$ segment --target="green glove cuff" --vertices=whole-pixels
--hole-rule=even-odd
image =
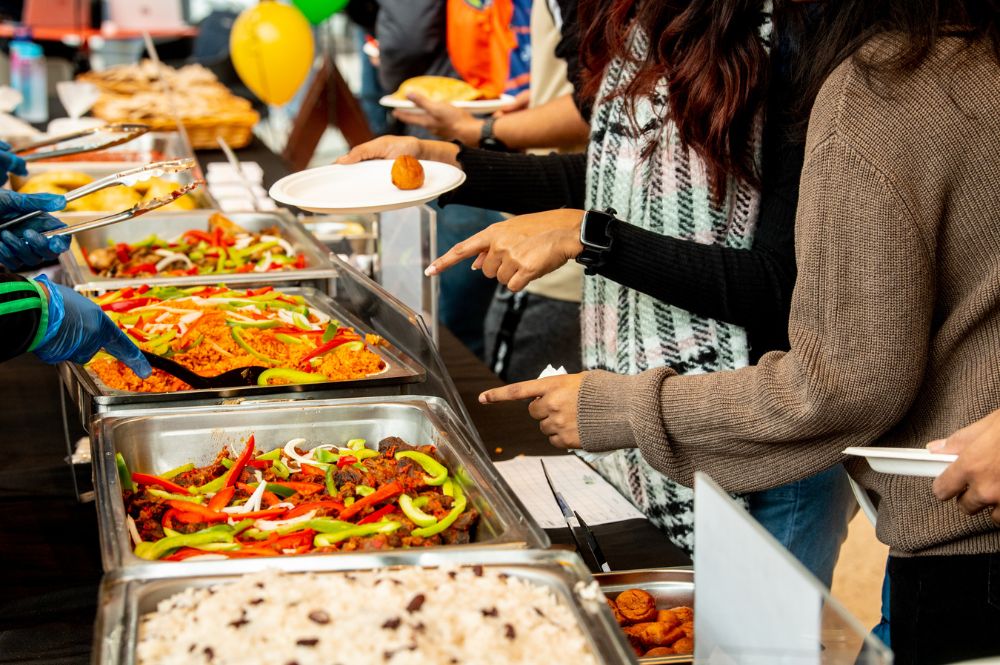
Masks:
[[[39,323],[36,333],[28,350],[30,352],[35,350],[42,340],[48,328],[49,315],[49,311],[48,295],[46,291],[39,283],[34,280],[29,280],[31,284],[37,292],[41,302],[40,316]]]

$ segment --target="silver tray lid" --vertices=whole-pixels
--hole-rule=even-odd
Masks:
[[[240,575],[275,569],[285,572],[340,572],[410,566],[431,567],[446,565],[482,565],[549,586],[572,610],[598,661],[605,664],[636,663],[634,654],[614,620],[590,573],[578,555],[566,551],[544,550],[399,550],[375,554],[356,554],[331,557],[292,557],[280,560],[236,560],[225,568],[210,566],[210,562],[197,563],[182,569],[164,566],[136,567],[117,571],[105,576],[100,591],[92,662],[101,665],[132,665],[140,617],[157,598],[190,586],[223,583]]]

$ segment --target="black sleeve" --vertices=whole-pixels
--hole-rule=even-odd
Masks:
[[[0,272],[0,361],[5,361],[28,351],[36,335],[41,319],[41,307],[45,304],[30,280],[15,274]]]
[[[462,204],[517,214],[524,214],[562,208],[583,208],[585,199],[586,155],[582,153],[539,155],[490,151],[464,147],[459,151],[458,159],[468,177],[461,187],[439,198],[440,205]]]
[[[619,283],[698,314],[746,327],[751,347],[752,363],[768,351],[789,349],[787,330],[791,297],[796,275],[794,248],[794,227],[800,175],[804,159],[804,144],[799,140],[790,138],[789,126],[793,121],[787,113],[789,101],[781,88],[770,93],[762,157],[762,184],[760,210],[752,249],[744,250],[701,244],[664,236],[627,224],[619,225],[607,265],[598,272]]]
[[[579,63],[580,41],[580,30],[578,14],[578,0],[556,0],[561,20],[559,27],[561,37],[555,48],[555,56],[566,61],[567,69],[567,78],[576,90],[580,88],[581,82],[581,72]]]

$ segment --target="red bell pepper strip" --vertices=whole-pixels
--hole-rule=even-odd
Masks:
[[[162,525],[165,529],[169,529],[174,530],[173,517],[177,515],[178,511],[170,507],[164,514],[161,521]]]
[[[346,466],[353,464],[358,463],[359,460],[354,456],[350,455],[345,455],[340,457],[337,461],[337,465],[338,469],[342,469]]]
[[[126,300],[134,297],[135,293],[135,289],[131,287],[126,288],[121,290],[121,297]]]
[[[316,467],[303,463],[302,462],[300,473],[304,475],[313,476],[325,476],[325,471]]]
[[[343,510],[344,506],[341,502],[329,500],[323,500],[325,501],[308,502],[300,504],[295,508],[289,511],[285,518],[288,519],[310,512],[312,510],[317,510],[323,508],[331,508],[338,511]]]
[[[283,268],[282,264],[276,262],[272,262],[268,267],[267,270],[270,271],[280,270]]]
[[[185,276],[186,275],[192,276],[200,274],[199,273],[199,268],[196,266],[193,267],[184,271]]]
[[[261,469],[265,469],[270,466],[270,462],[263,460],[259,460],[253,459],[248,461],[247,465],[253,468]]]
[[[218,552],[229,558],[243,558],[257,556],[275,556],[276,552],[273,550],[258,546],[254,547],[247,547],[245,546],[238,550]]]
[[[137,326],[133,326],[132,328],[125,331],[129,334],[136,339],[141,342],[148,342],[148,337],[142,333],[138,329],[137,331]]]
[[[223,229],[221,227],[217,227],[214,232],[213,237],[213,244],[217,246],[221,247],[225,246],[225,242]]]
[[[371,494],[356,501],[352,505],[345,508],[339,515],[339,519],[343,520],[347,520],[363,511],[364,509],[396,496],[403,492],[403,486],[398,482],[395,481],[384,485]]]
[[[326,343],[321,345],[302,358],[301,362],[305,363],[314,358],[324,354],[345,343],[359,339],[357,336],[338,335],[333,339]]]
[[[119,243],[115,245],[115,250],[117,257],[121,263],[126,263],[130,260],[131,256],[131,252],[128,244],[124,243]]]
[[[163,561],[182,561],[188,558],[195,556],[209,554],[213,554],[213,553],[188,547],[185,547],[178,550],[172,554],[161,559]]]
[[[211,510],[218,511],[227,506],[235,493],[235,487],[230,486],[224,488],[215,494],[210,500],[207,507]]]
[[[148,273],[155,274],[157,271],[155,263],[149,262],[129,267],[123,271],[127,276],[134,276],[143,273]]]
[[[225,521],[230,517],[226,514],[192,502],[176,500],[168,500],[166,504],[178,511],[176,518],[182,521],[188,521],[183,517],[186,515],[198,516],[198,521],[208,522],[221,521]]]
[[[241,519],[260,519],[279,516],[284,514],[288,509],[281,507],[243,513],[238,513],[231,515],[235,518]]]
[[[244,265],[237,267],[235,271],[237,273],[248,273],[254,270],[254,264],[244,264]]]
[[[305,530],[274,539],[275,540],[269,540],[268,544],[274,547],[278,551],[296,548],[312,544],[313,538],[316,533],[313,529],[305,529]]]
[[[151,287],[147,284],[143,284],[138,287],[136,291],[139,295],[143,295],[149,291]]]
[[[312,494],[322,490],[324,486],[321,484],[308,482],[276,481],[269,484],[272,484],[282,486],[294,490],[300,494],[305,495]]]
[[[161,487],[163,490],[177,494],[190,495],[190,491],[186,488],[173,482],[154,475],[134,472],[132,474],[132,480],[139,485],[155,485]]]
[[[357,524],[360,525],[376,522],[386,515],[395,512],[395,505],[389,504],[375,511],[366,517],[358,521]]]
[[[136,298],[138,299],[121,300],[102,305],[101,309],[105,311],[110,311],[118,313],[123,313],[141,307],[143,307],[155,301],[151,298]]]
[[[243,452],[229,471],[224,487],[228,487],[233,486],[240,477],[244,468],[252,457],[255,447],[255,439],[253,434],[250,434]]]
[[[325,333],[323,330],[310,330],[308,331],[295,328],[285,327],[276,327],[269,330],[274,333],[283,333],[295,336],[321,336]]]
[[[183,238],[193,238],[198,241],[204,241],[210,245],[216,246],[214,237],[208,232],[195,229],[192,229],[184,232]]]
[[[296,258],[293,266],[297,269],[304,269],[306,266],[305,256],[303,254],[299,254]]]
[[[245,295],[248,297],[252,297],[266,294],[274,290],[274,286],[267,286],[257,289],[247,289]]]

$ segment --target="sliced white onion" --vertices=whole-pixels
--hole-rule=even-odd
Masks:
[[[126,520],[127,528],[134,545],[138,545],[139,543],[143,542],[141,537],[137,529],[134,519],[129,515]]]
[[[240,506],[226,507],[221,511],[231,514],[240,514],[260,510],[261,503],[263,494],[266,490],[266,484],[258,477],[258,484],[254,491],[244,504]]]
[[[295,447],[306,442],[305,438],[295,438],[288,441],[285,445],[283,449],[284,454],[290,458],[298,462],[320,467],[325,467],[330,465],[315,461],[312,455],[312,449],[305,456],[301,455],[295,451]]]
[[[205,343],[219,352],[223,355],[229,357],[233,357],[232,353],[223,348],[213,341],[205,338]]]
[[[272,253],[269,251],[267,251],[262,259],[254,268],[254,272],[266,272],[272,261]]]
[[[167,266],[179,261],[184,263],[188,269],[194,266],[188,257],[180,253],[170,253],[168,252],[166,257],[156,263],[156,270],[159,271],[163,270]],[[157,250],[158,254],[164,250]]]
[[[289,243],[280,237],[269,235],[261,235],[261,241],[268,242],[277,242],[289,257],[291,257],[295,255],[294,249]]]
[[[262,531],[272,531],[289,526],[295,525],[309,521],[314,517],[317,511],[313,510],[301,515],[293,518],[282,520],[269,520],[259,519],[255,521],[254,526]]]

